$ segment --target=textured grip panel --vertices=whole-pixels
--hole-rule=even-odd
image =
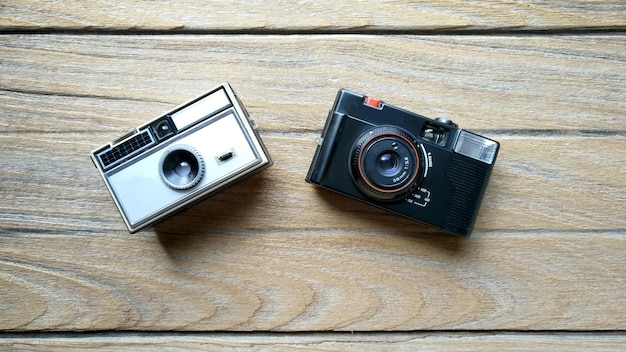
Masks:
[[[445,222],[444,229],[458,234],[464,236],[469,236],[471,232],[490,173],[490,168],[464,158],[453,158],[448,169],[448,178],[452,184],[454,193],[448,215]]]

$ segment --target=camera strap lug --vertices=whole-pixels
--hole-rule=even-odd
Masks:
[[[253,130],[257,130],[258,129],[258,125],[255,119],[252,115],[249,115],[248,117],[248,121],[249,121]]]

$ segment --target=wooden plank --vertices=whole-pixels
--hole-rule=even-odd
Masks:
[[[93,144],[107,141],[224,81],[230,81],[248,107],[259,119],[264,130],[305,132],[320,130],[337,90],[344,87],[375,96],[388,102],[430,117],[447,117],[466,129],[508,131],[529,130],[621,133],[625,132],[626,66],[625,36],[484,37],[480,36],[361,36],[357,35],[291,36],[27,36],[0,36],[0,54],[3,59],[0,68],[0,112],[6,116],[20,117],[20,125],[3,118],[0,123],[5,131],[86,131],[103,133]]]
[[[314,2],[252,1],[242,2],[185,0],[181,1],[79,1],[47,2],[27,0],[16,3],[3,4],[0,8],[0,27],[6,30],[33,30],[47,29],[60,30],[168,30],[213,31],[246,30],[256,31],[273,30],[300,31],[325,30],[491,30],[550,30],[564,28],[623,28],[626,24],[626,7],[622,1],[615,0],[593,1],[509,2],[491,1],[478,3],[474,2],[449,1],[445,2],[429,1],[416,3],[411,1],[347,1],[339,3],[327,0]]]
[[[14,303],[0,321],[3,329],[34,330],[144,329],[235,330],[337,330],[492,329],[623,329],[625,324],[623,307],[624,293],[622,289],[624,241],[622,236],[580,234],[520,236],[480,236],[462,243],[450,238],[422,237],[372,231],[367,234],[284,232],[271,235],[251,231],[240,233],[170,235],[166,232],[157,236],[146,234],[134,237],[103,233],[77,236],[19,234],[2,240],[2,278],[6,302]]]
[[[347,334],[329,333],[307,334],[230,334],[226,333],[208,334],[175,334],[169,333],[147,334],[111,334],[91,336],[82,334],[60,336],[48,335],[33,337],[23,337],[18,335],[0,339],[0,348],[8,348],[12,350],[47,351],[83,351],[89,349],[97,349],[101,351],[164,351],[191,350],[214,351],[238,351],[242,349],[284,351],[320,350],[327,351],[414,351],[419,350],[455,352],[468,350],[489,352],[512,351],[623,351],[626,347],[626,339],[623,333],[602,334],[580,333],[576,334],[560,333],[496,333],[492,334],[478,333],[450,333],[440,334],[430,333],[386,333]]]
[[[594,137],[561,136],[551,137],[503,136],[496,136],[503,145],[475,227],[477,231],[594,230],[616,231],[626,229],[623,205],[626,199],[626,136]],[[0,135],[4,156],[1,162],[0,184],[5,200],[1,206],[2,229],[9,231],[98,231],[102,229],[124,232],[125,228],[99,175],[91,163],[87,153],[97,145],[92,141],[100,139],[99,133],[7,133]],[[398,217],[350,199],[323,191],[303,182],[315,149],[314,133],[297,134],[272,132],[263,134],[264,140],[276,164],[272,168],[202,205],[171,224],[174,229],[182,223],[189,229],[201,230],[207,227],[206,218],[236,218],[236,225],[227,221],[212,223],[210,228],[231,231],[241,228],[266,231],[327,229],[330,223],[335,230],[366,231],[370,229],[404,231],[409,227],[409,233],[433,232],[430,228]]]
[[[481,233],[468,240],[437,234],[424,234],[393,222],[387,227],[358,230],[328,229],[269,230],[235,225],[250,208],[229,208],[235,216],[210,219],[200,206],[195,214],[187,214],[173,223],[134,235],[110,230],[73,231],[71,224],[66,231],[24,231],[3,229],[0,250],[0,282],[3,314],[0,318],[0,329],[17,331],[126,330],[338,331],[411,330],[611,330],[626,328],[626,294],[624,290],[626,241],[623,232],[581,232]],[[310,222],[327,222],[325,218],[311,218]]]

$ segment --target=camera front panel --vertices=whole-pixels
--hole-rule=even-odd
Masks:
[[[346,115],[337,118],[341,118],[341,134],[337,136],[336,143],[332,156],[328,161],[326,172],[322,180],[318,184],[324,187],[389,211],[442,228],[448,215],[446,210],[450,205],[451,198],[450,185],[444,172],[448,165],[449,157],[446,151],[417,142],[417,146],[422,165],[417,171],[419,175],[419,182],[412,188],[408,194],[404,194],[401,198],[388,200],[369,193],[359,186],[357,177],[353,168],[354,144],[366,132],[376,127],[362,120]]]

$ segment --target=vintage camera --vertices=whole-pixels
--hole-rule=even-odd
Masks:
[[[130,232],[135,232],[198,202],[271,165],[271,160],[257,132],[257,123],[246,111],[229,85],[225,83],[203,95],[178,107],[122,136],[116,140],[91,152],[91,158],[102,176]]]
[[[409,218],[423,222],[460,236],[470,236],[499,148],[499,143],[471,132],[460,129],[452,121],[445,119],[430,119],[393,106],[376,99],[345,90],[340,90],[330,112],[307,176],[306,181],[340,193]]]

